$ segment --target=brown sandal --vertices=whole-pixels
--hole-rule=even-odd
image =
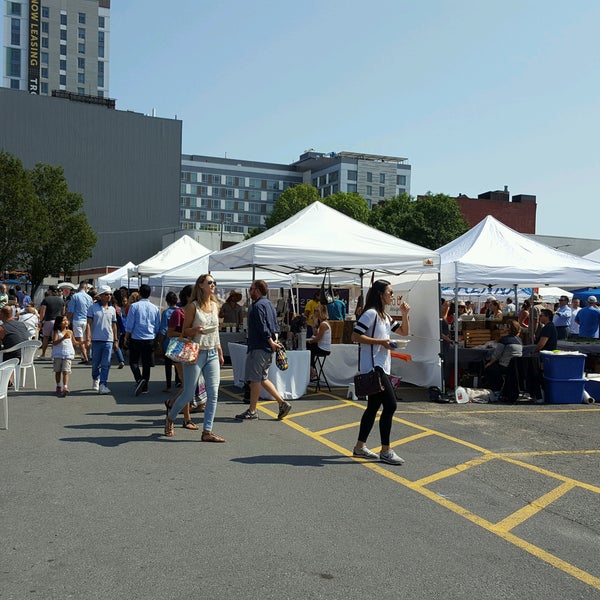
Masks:
[[[198,430],[199,428],[194,422],[190,420],[188,421],[184,421],[182,427],[191,430]]]
[[[164,435],[168,437],[173,437],[174,435],[174,422],[167,417],[165,421]]]
[[[203,432],[202,430],[201,441],[204,442],[223,443],[227,440],[221,437],[216,435],[210,431],[204,430]]]

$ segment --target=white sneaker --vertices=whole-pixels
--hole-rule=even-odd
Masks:
[[[353,450],[353,456],[371,459],[378,459],[379,457],[377,454],[365,446],[359,448],[355,446]]]
[[[95,379],[97,380],[93,380],[93,384],[92,389],[94,391],[99,391],[100,387],[100,383],[99,379]]]
[[[99,390],[99,394],[103,395],[110,394],[111,392],[109,388],[105,385],[100,385]]]
[[[390,450],[380,453],[380,460],[388,464],[397,465],[401,465],[405,462],[404,459],[397,455],[391,448]]]

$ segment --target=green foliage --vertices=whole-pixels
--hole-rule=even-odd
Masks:
[[[7,270],[15,268],[30,271],[33,294],[46,275],[57,274],[62,270],[69,272],[79,263],[90,257],[97,237],[91,229],[83,212],[83,197],[69,191],[62,169],[39,164],[31,172],[24,169],[20,161],[9,153],[0,152],[0,268]]]
[[[324,204],[362,223],[368,223],[370,213],[368,204],[364,198],[357,193],[350,193],[338,192],[321,200]]]
[[[36,220],[37,200],[34,189],[26,171],[19,160],[15,157],[5,152],[0,152],[0,267],[3,271],[21,267],[23,257],[28,251],[31,240],[36,238],[40,234],[40,229]]]
[[[266,228],[268,229],[286,220],[319,199],[318,192],[316,188],[309,184],[301,184],[297,186],[290,187],[283,192],[275,203],[273,210],[265,221]]]
[[[369,224],[378,229],[405,240],[430,249],[434,250],[457,238],[469,229],[469,225],[463,218],[457,203],[449,196],[442,194],[433,194],[429,192],[423,199],[417,201],[407,194],[402,194],[387,201],[383,204],[374,207],[369,218]]]
[[[43,280],[45,276],[63,271],[70,272],[80,263],[91,257],[97,237],[89,225],[83,211],[83,197],[79,194],[70,192],[62,168],[39,164],[29,173],[38,201],[37,221],[44,232],[30,242],[27,265],[29,269],[34,290]]]

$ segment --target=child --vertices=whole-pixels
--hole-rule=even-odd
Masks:
[[[68,383],[71,370],[71,362],[75,355],[73,340],[74,336],[72,331],[68,329],[69,323],[67,316],[59,315],[54,322],[52,348],[51,354],[54,362],[54,369],[56,384],[56,394],[60,397],[65,397],[69,394]],[[61,387],[61,374],[62,373],[63,384]]]

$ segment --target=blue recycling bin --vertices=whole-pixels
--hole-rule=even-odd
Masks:
[[[563,352],[559,351],[555,352],[542,351],[540,354],[543,366],[544,377],[563,380],[582,379],[584,375],[584,370],[586,354],[575,352]]]

